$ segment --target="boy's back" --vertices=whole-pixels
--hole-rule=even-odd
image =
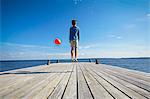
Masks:
[[[78,41],[79,41],[79,28],[76,26],[76,20],[72,20],[72,27],[70,27],[70,35],[69,35],[69,41],[71,45],[71,57],[73,62],[74,61],[73,56],[75,56],[75,61],[77,62],[77,48],[78,48]],[[75,55],[74,55],[75,54]]]
[[[70,41],[74,41],[79,40],[79,28],[77,26],[73,26],[71,27],[70,28]]]

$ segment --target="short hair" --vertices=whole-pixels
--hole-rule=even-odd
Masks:
[[[74,19],[72,21],[72,25],[75,25],[77,21]]]

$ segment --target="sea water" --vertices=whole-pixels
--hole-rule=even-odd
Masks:
[[[150,58],[99,58],[99,62],[102,64],[106,64],[120,67],[134,70],[150,73]],[[47,60],[10,60],[12,61],[8,60],[10,61],[0,61],[0,72],[11,70],[30,67],[41,65],[45,66],[43,65],[47,64]],[[59,62],[71,62],[71,60],[69,59],[63,59],[59,60]],[[77,61],[82,62],[89,62],[89,59],[80,59]],[[58,61],[56,60],[51,60],[51,63],[55,63]],[[90,60],[93,62],[95,62],[95,59],[93,58]]]

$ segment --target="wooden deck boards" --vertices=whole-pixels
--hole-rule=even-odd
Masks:
[[[87,63],[59,63],[55,64],[45,65],[33,67],[3,72],[0,73],[0,99],[55,99],[150,99],[150,73],[146,73],[117,67],[101,64]]]

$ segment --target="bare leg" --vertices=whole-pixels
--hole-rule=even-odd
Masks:
[[[74,55],[73,54],[73,47],[71,47],[71,56],[72,60]]]
[[[75,48],[75,59],[77,59],[77,57],[78,53],[77,48]]]

